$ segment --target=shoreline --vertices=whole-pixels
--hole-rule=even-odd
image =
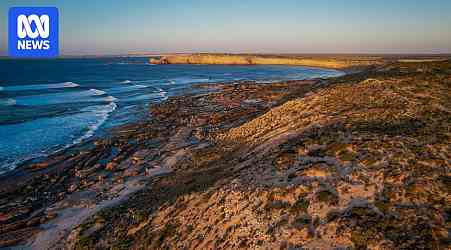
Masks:
[[[94,139],[99,138],[96,133],[104,123],[103,122],[93,130],[89,130],[78,138],[64,145],[60,148],[55,150],[28,157],[21,160],[19,160],[7,165],[10,166],[14,165],[14,167],[9,167],[10,170],[0,171],[0,181],[12,174],[14,175],[14,170],[19,169],[20,171],[20,166],[25,165],[29,165],[34,162],[38,162],[53,155],[69,150],[82,144],[87,143]],[[341,70],[330,68],[296,65],[283,65],[284,66],[289,66],[306,68],[317,69],[328,69],[337,71],[340,75],[329,76],[303,79],[283,80],[234,80],[203,83],[196,83],[192,86],[183,87],[188,92],[194,90],[195,92],[204,89],[215,89],[214,85],[219,84],[251,83],[256,84],[281,83],[286,82],[303,81],[316,80],[340,77],[350,73],[354,73],[362,70],[363,69],[353,70],[343,69]],[[186,95],[192,95],[192,93],[185,93],[177,96],[181,98]],[[107,105],[114,104],[113,112],[115,110],[116,104],[113,102]],[[127,124],[134,123],[132,122],[127,122]],[[145,118],[141,117],[142,121]],[[103,131],[108,134],[108,131]],[[241,64],[236,66],[242,66]],[[278,66],[283,66],[281,65],[275,65]],[[166,100],[165,98],[162,102]]]
[[[76,194],[90,189],[89,187],[79,188],[81,180],[71,181],[72,184],[64,183],[65,188],[60,188],[59,193],[53,195],[58,197],[43,197],[45,204],[50,200],[56,200],[38,209],[27,212],[30,216],[26,219],[25,228],[18,230],[25,233],[21,238],[14,234],[17,238],[11,241],[0,239],[0,246],[14,245],[28,238],[27,243],[21,247],[41,248],[62,246],[53,244],[60,241],[63,237],[53,235],[53,231],[60,229],[64,231],[71,230],[90,216],[96,213],[102,208],[110,207],[116,203],[105,202],[111,199],[125,200],[130,194],[142,189],[142,186],[120,195],[114,190],[118,185],[126,185],[128,179],[143,178],[147,180],[151,178],[150,173],[158,169],[161,165],[155,165],[155,168],[135,169],[131,170],[118,180],[110,180],[116,183],[109,183],[111,192],[104,201],[97,201],[80,198],[72,201],[73,205],[58,205]],[[121,137],[123,133],[132,136],[137,128],[147,123],[152,123],[152,118],[148,119],[144,118],[138,121],[113,128],[102,137],[92,137],[82,142],[60,150],[46,156],[27,160],[14,169],[0,175],[0,193],[14,193],[23,186],[33,186],[38,184],[26,184],[53,174],[60,175],[59,179],[65,179],[69,177],[79,179],[86,177],[82,171],[91,172],[100,171],[101,180],[96,180],[97,185],[91,182],[91,186],[101,185],[108,178],[112,179],[117,176],[104,177],[106,168],[114,171],[111,162],[106,162],[101,165],[96,165],[86,170],[73,170],[72,154],[87,155],[88,161],[92,160],[87,151],[97,147],[97,143],[104,143],[114,137]],[[174,105],[170,102],[184,102],[184,99],[193,99],[218,95],[230,94],[223,89],[233,90],[235,88],[247,87],[254,88],[265,87],[282,85],[286,87],[290,84],[299,85],[309,85],[321,81],[318,79],[310,80],[295,80],[271,82],[264,83],[250,80],[239,81],[232,84],[227,82],[209,83],[198,83],[189,88],[201,89],[207,89],[207,93],[195,93],[172,97],[168,100],[150,106],[161,106]],[[18,221],[6,226],[0,233],[5,233],[7,229],[14,231],[16,227],[20,228],[23,222]],[[177,160],[177,155],[174,159],[170,157],[164,162],[169,168],[163,166],[160,168],[169,170],[172,163]],[[4,214],[0,212],[0,223],[9,220]],[[70,217],[64,216],[65,211],[70,211],[77,207],[77,212],[67,212],[72,213]],[[265,105],[261,102],[257,103],[249,102],[248,106]],[[124,161],[130,161],[134,156],[128,153]],[[63,220],[73,220],[78,216],[82,216],[75,222],[68,222]],[[52,231],[40,230],[39,227],[48,228],[53,228]],[[121,166],[122,171],[127,171],[130,166]],[[52,189],[53,181],[49,182],[47,189]],[[54,217],[57,213],[64,217],[61,222],[58,216]],[[30,242],[28,233],[35,235]],[[133,160],[124,164],[133,166]],[[61,197],[61,191],[66,194]],[[60,209],[53,208],[54,206],[61,207]],[[161,131],[165,134],[169,131]],[[121,143],[127,143],[128,139]],[[53,243],[49,244],[50,238]],[[187,121],[178,121],[184,123]],[[20,211],[18,217],[21,217]],[[160,144],[157,148],[161,148]]]
[[[79,248],[145,246],[152,248],[230,248],[238,246],[249,248],[270,247],[305,247],[309,248],[360,247],[368,245],[385,248],[439,245],[446,241],[446,186],[450,178],[447,172],[446,157],[435,152],[447,152],[446,143],[450,141],[446,120],[449,116],[449,86],[444,83],[451,70],[449,62],[429,62],[422,64],[408,62],[390,64],[335,78],[271,83],[199,84],[194,87],[215,89],[212,93],[174,97],[149,108],[152,118],[114,128],[107,138],[100,138],[48,158],[45,162],[31,164],[22,168],[29,176],[18,176],[6,183],[0,178],[2,209],[0,213],[1,233],[0,246],[25,245]],[[63,215],[72,208],[94,211],[88,214],[78,214],[80,221],[66,224]],[[50,241],[44,241],[50,233],[41,227],[69,225],[63,233]],[[139,188],[122,196],[123,188],[136,179],[140,179]],[[104,203],[116,199],[127,199],[121,205]],[[408,159],[416,164],[405,164],[402,159]],[[420,80],[427,79],[427,91]],[[419,154],[425,149],[431,157]],[[58,204],[59,209],[52,209],[51,204]],[[430,72],[441,72],[433,77]],[[154,176],[162,170],[164,175]]]
[[[45,151],[37,150],[32,151],[28,150],[31,152],[36,152],[35,154],[31,154],[24,157],[15,157],[15,158],[8,156],[7,150],[4,154],[9,157],[1,157],[7,160],[11,159],[11,161],[4,160],[4,165],[1,166],[5,169],[0,169],[0,176],[6,172],[10,171],[11,169],[15,168],[25,162],[33,161],[36,159],[42,158],[48,155],[54,154],[55,152],[63,150],[68,147],[70,147],[78,143],[81,139],[85,139],[90,135],[92,131],[87,131],[86,134],[82,134],[75,136],[73,140],[69,139],[64,141],[60,141],[59,145],[53,147],[49,147]],[[333,75],[331,74],[341,74],[341,72],[335,73],[338,71],[330,71],[324,70],[327,71],[323,74]],[[13,124],[11,125],[19,124],[23,124],[22,122],[18,122],[11,119],[8,124]],[[52,119],[58,117],[50,116],[39,116],[39,119],[44,118]],[[25,155],[19,152],[17,155],[21,156]],[[28,122],[33,122],[38,119],[33,119]],[[11,92],[10,87],[7,87],[7,90]],[[131,83],[130,82],[122,82],[126,84]],[[105,114],[111,116],[110,112]],[[210,81],[210,79],[201,79],[204,80]],[[279,79],[279,80],[273,82],[284,81]],[[104,103],[106,104],[110,105],[113,105],[110,103]],[[230,82],[237,81],[235,80],[230,80]],[[176,82],[175,81],[171,81],[171,84]],[[300,67],[302,71],[304,67]],[[183,85],[180,89],[184,89]],[[181,90],[177,90],[177,92],[181,92]],[[240,79],[241,76],[236,76]],[[114,111],[114,106],[111,110]],[[228,77],[233,79],[232,76]],[[98,129],[94,128],[93,131]],[[86,128],[90,130],[92,128]],[[176,93],[179,94],[184,94],[182,93]],[[214,80],[221,81],[216,79]],[[246,78],[246,76],[243,77]],[[160,67],[155,67],[158,68]],[[310,67],[305,67],[308,68]],[[144,113],[146,112],[141,112]]]

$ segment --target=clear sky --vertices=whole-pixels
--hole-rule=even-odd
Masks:
[[[451,0],[381,0],[377,1],[357,0],[280,0],[276,1],[256,0],[229,0],[225,1],[205,0],[123,0],[28,0],[18,1],[0,0],[0,54],[5,54],[7,46],[7,14],[10,6],[55,6],[59,8],[60,16],[60,53],[67,55],[96,54],[119,54],[139,52],[241,52],[272,53],[451,53]]]

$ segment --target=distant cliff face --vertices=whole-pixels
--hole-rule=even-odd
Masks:
[[[155,64],[211,64],[234,65],[293,65],[332,68],[337,69],[358,66],[366,66],[376,64],[380,64],[381,62],[378,57],[364,58],[360,58],[353,57],[352,59],[348,58],[330,57],[317,57],[313,58],[309,57],[287,56],[248,55],[228,54],[184,54],[182,55],[170,55],[164,56],[158,59],[154,58],[150,58],[150,63]]]

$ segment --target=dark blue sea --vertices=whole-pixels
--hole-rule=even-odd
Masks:
[[[335,70],[290,66],[234,66],[212,65],[150,65],[147,58],[122,58],[33,60],[0,60],[0,173],[10,170],[24,160],[42,156],[60,150],[106,131],[112,127],[139,119],[144,116],[149,105],[163,101],[169,97],[192,91],[191,84],[198,83],[231,82],[242,80],[273,81],[339,76],[344,73]]]

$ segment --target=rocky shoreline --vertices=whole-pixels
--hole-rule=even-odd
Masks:
[[[149,112],[149,118],[134,124],[128,124],[114,129],[107,137],[89,141],[45,158],[26,163],[15,170],[0,177],[1,208],[0,213],[1,232],[0,246],[23,244],[38,248],[59,247],[48,242],[56,243],[67,236],[63,233],[56,238],[30,241],[30,236],[44,237],[55,236],[58,228],[62,233],[79,223],[74,223],[57,228],[58,221],[55,217],[70,210],[78,209],[80,213],[84,213],[84,209],[91,209],[90,213],[82,215],[83,219],[95,212],[99,206],[103,208],[102,202],[116,199],[131,193],[120,194],[130,182],[137,186],[154,176],[170,173],[174,164],[183,156],[183,152],[173,153],[177,148],[198,144],[211,131],[223,130],[241,123],[261,113],[280,102],[283,98],[308,90],[315,81],[293,81],[284,83],[258,84],[251,82],[241,82],[233,85],[227,84],[200,84],[196,87],[215,93],[174,97],[163,104],[154,106]],[[41,236],[41,231],[48,232],[42,228],[53,228],[51,235]],[[71,217],[78,215],[72,212]]]
[[[312,249],[355,248],[389,249],[404,248],[446,249],[450,241],[450,176],[451,164],[450,133],[451,105],[450,101],[451,63],[447,62],[390,63],[337,78],[269,83],[239,82],[235,84],[200,84],[196,87],[214,90],[210,93],[173,97],[162,103],[151,107],[148,119],[116,128],[107,137],[91,140],[36,162],[30,162],[0,179],[0,247],[12,247],[85,249],[104,248],[127,249],[212,249],[241,248],[250,249],[288,249],[302,247]]]

